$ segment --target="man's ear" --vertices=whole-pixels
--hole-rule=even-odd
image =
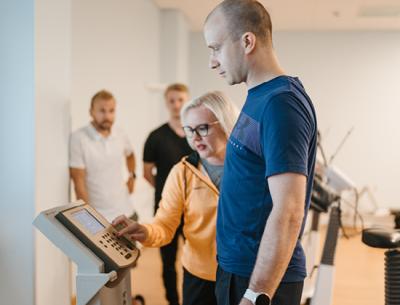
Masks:
[[[249,54],[255,49],[256,41],[257,40],[255,34],[251,32],[247,32],[243,34],[241,38],[241,44],[244,50],[245,54]]]

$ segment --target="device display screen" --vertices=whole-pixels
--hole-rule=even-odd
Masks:
[[[96,218],[85,209],[83,209],[76,212],[72,213],[72,217],[82,225],[91,233],[94,235],[105,228]]]

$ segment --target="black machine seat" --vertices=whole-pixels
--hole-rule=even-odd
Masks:
[[[400,229],[384,228],[371,228],[367,229],[364,229],[362,233],[362,242],[371,247],[389,249],[400,248]]]

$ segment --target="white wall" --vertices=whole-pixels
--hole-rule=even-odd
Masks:
[[[161,9],[160,32],[160,82],[165,85],[177,82],[181,82],[187,84],[189,80],[189,44],[190,34],[189,25],[183,13],[177,10],[171,9]],[[168,121],[169,117],[163,106],[160,110],[160,122]]]
[[[186,83],[188,81],[189,65],[189,42],[190,34],[188,22],[182,12],[170,9],[161,10],[160,39],[160,68],[161,66],[160,77],[162,83],[182,82]]]
[[[34,34],[33,30],[34,20],[34,0],[10,0],[0,2],[0,90],[1,94],[0,101],[0,197],[1,210],[0,217],[0,299],[1,304],[31,305],[34,298],[34,257],[32,220],[34,215],[34,183],[35,155],[34,144],[35,129],[34,70]]]
[[[68,139],[70,127],[70,28],[70,0],[35,0],[35,40],[36,118],[35,144],[36,158],[35,167],[36,213],[69,202],[69,194],[68,187],[69,183],[68,170]],[[35,245],[36,263],[35,267],[36,305],[54,304],[65,305],[70,304],[70,287],[69,264],[67,257],[57,248],[40,232],[36,230],[36,240]]]
[[[160,78],[160,11],[151,0],[118,0],[114,1],[100,0],[90,0],[86,1],[72,0],[72,94],[71,113],[73,130],[88,123],[90,119],[88,112],[90,100],[94,93],[101,89],[108,89],[115,95],[117,102],[117,113],[116,124],[124,128],[131,140],[134,147],[138,166],[137,171],[138,176],[134,198],[136,204],[145,206],[144,212],[146,217],[150,217],[152,213],[153,195],[152,190],[142,178],[142,148],[147,134],[159,124],[160,107],[164,106],[159,92],[153,92],[146,87],[150,84],[159,84]]]
[[[320,125],[326,150],[329,154],[333,153],[347,130],[354,126],[354,132],[337,156],[334,163],[351,177],[359,186],[370,185],[373,189],[379,205],[383,206],[398,207],[398,170],[400,166],[400,128],[397,124],[397,117],[400,110],[400,91],[398,87],[398,72],[400,68],[400,32],[368,32],[334,33],[280,33],[276,41],[276,46],[283,63],[290,73],[299,72],[314,101],[318,112]],[[297,59],[291,55],[290,49],[294,46],[301,46],[300,53]],[[364,207],[368,204],[365,196]]]
[[[328,155],[332,154],[348,130],[354,126],[354,131],[333,163],[354,180],[359,187],[366,185],[371,186],[380,206],[389,207],[398,207],[397,192],[398,170],[400,166],[400,128],[397,123],[397,118],[400,111],[400,92],[398,84],[398,72],[400,68],[400,32],[276,32],[274,36],[274,42],[280,62],[288,74],[299,76],[313,100],[318,113],[319,128],[322,132],[325,149]],[[243,85],[229,88],[214,72],[208,69],[208,52],[201,33],[192,33],[190,55],[190,85],[197,95],[209,90],[216,89],[226,91],[240,106],[246,95],[246,91]],[[360,203],[366,208],[370,208],[370,203],[365,196]]]

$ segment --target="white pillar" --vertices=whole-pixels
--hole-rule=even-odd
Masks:
[[[188,83],[188,72],[189,28],[185,17],[180,11],[171,9],[166,9],[161,11],[161,23],[160,52],[161,74],[161,82],[167,83],[176,82],[181,82]]]
[[[34,296],[34,281],[33,277],[34,263],[34,242],[32,222],[34,214],[34,161],[35,111],[34,88],[34,34],[33,30],[34,18],[34,0],[1,0],[0,5],[0,128],[0,197],[0,205],[1,209],[0,216],[0,284],[0,298],[2,304],[32,305]]]

